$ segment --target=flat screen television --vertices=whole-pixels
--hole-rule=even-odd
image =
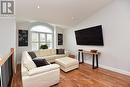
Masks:
[[[77,45],[93,45],[100,46],[104,46],[103,35],[102,29],[102,25],[100,25],[92,27],[79,30],[75,31],[75,34]]]

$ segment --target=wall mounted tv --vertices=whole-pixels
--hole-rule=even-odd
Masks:
[[[93,45],[100,46],[104,46],[103,38],[102,25],[100,25],[92,27],[79,30],[75,31],[75,33],[77,45]]]

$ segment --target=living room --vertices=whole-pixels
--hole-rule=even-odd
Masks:
[[[130,14],[129,10],[130,6],[130,0],[88,0],[84,1],[74,0],[58,0],[54,1],[30,0],[27,1],[23,0],[15,0],[15,12],[11,15],[4,14],[4,15],[0,14],[0,22],[1,30],[0,35],[1,43],[0,47],[1,67],[1,73],[5,72],[7,71],[2,68],[6,63],[3,62],[7,60],[8,53],[14,58],[12,68],[10,68],[14,70],[12,78],[5,77],[4,81],[8,81],[4,83],[1,78],[1,87],[7,87],[10,85],[9,82],[10,78],[12,80],[12,87],[50,87],[48,86],[55,87],[130,87],[130,80],[129,47],[130,42],[128,39],[130,36],[129,32],[130,24],[129,25]],[[100,36],[101,43],[88,43],[87,40],[89,36],[86,35],[97,35],[97,31]],[[87,33],[87,30],[92,30],[97,29],[94,34]],[[44,67],[41,62],[41,61],[45,62]],[[1,74],[2,78],[4,78],[4,74]],[[94,41],[94,39],[90,39],[90,41]],[[82,38],[83,36],[87,37],[87,38]],[[9,53],[11,47],[11,54]],[[78,35],[80,31],[81,35]]]

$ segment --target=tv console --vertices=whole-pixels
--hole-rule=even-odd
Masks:
[[[80,49],[78,50],[78,60],[79,60],[79,63],[84,63],[84,54],[89,54],[89,55],[92,55],[92,68],[95,69],[97,68],[100,66],[98,65],[98,57],[102,53],[97,51],[97,52],[88,51]],[[96,66],[95,66],[95,59],[96,59]],[[83,57],[81,58],[81,56]],[[82,59],[82,60],[81,60]]]

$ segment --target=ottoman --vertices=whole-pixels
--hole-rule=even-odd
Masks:
[[[64,71],[65,72],[67,72],[71,70],[75,69],[79,67],[79,63],[78,60],[68,57],[62,57],[64,58],[55,59],[55,63],[60,65],[60,69]]]

